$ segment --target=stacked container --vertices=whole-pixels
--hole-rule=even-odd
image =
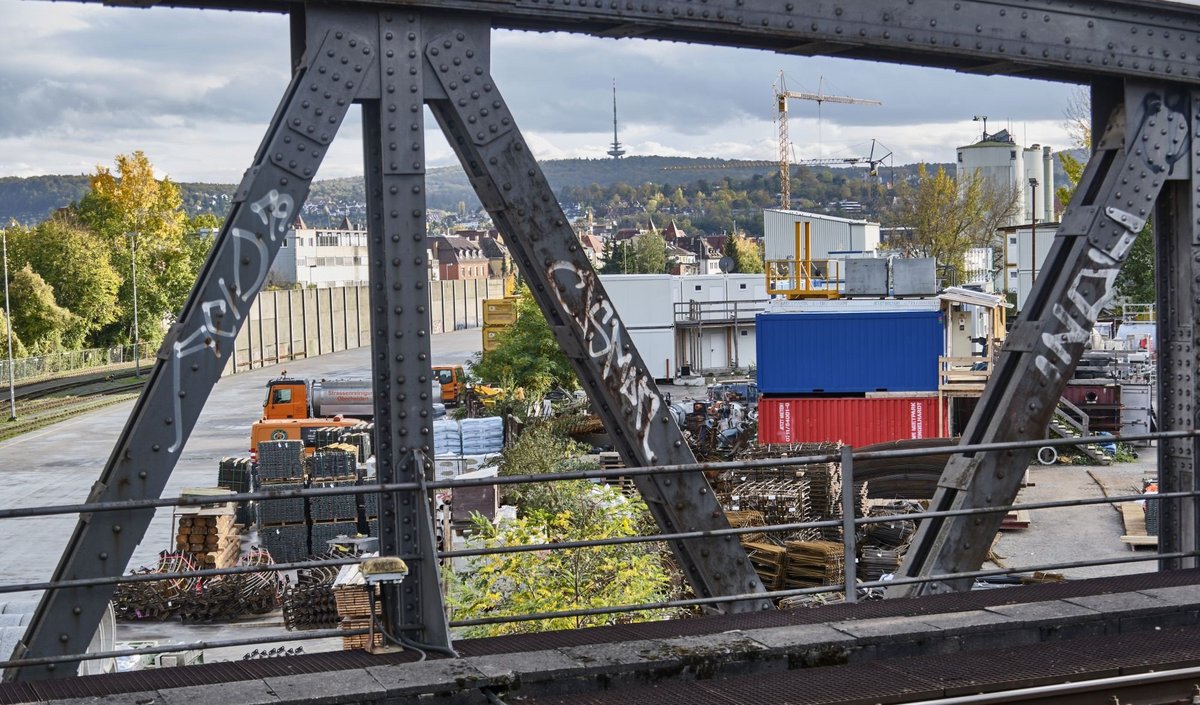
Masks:
[[[846,302],[829,302],[808,310],[766,313],[757,317],[758,386],[762,397],[759,402],[759,442],[763,444],[814,442],[840,442],[855,446],[904,439],[937,437],[939,428],[938,387],[938,358],[944,354],[945,326],[939,304],[935,299],[926,307],[883,301],[851,305]]]

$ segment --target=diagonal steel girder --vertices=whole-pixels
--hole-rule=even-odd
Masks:
[[[457,30],[430,39],[425,52],[429,70],[445,92],[445,98],[428,102],[486,209],[490,213],[552,329],[627,465],[695,463],[695,458],[665,406],[650,374],[531,152],[489,72],[486,61],[486,34]],[[666,476],[640,475],[634,480],[663,533],[723,529],[729,524],[705,476],[699,471]],[[669,545],[698,597],[761,593],[765,589],[736,538],[727,536],[717,539],[671,541]],[[722,603],[719,608],[727,612],[755,611],[772,608],[767,598]]]
[[[167,334],[145,386],[87,502],[109,502],[160,497],[214,384],[227,366],[237,333],[308,193],[311,181],[346,112],[376,60],[371,41],[347,31],[332,31],[311,39],[309,60],[297,69],[250,168],[235,193],[233,206],[177,322]],[[155,513],[153,509],[82,514],[53,575],[53,581],[122,575]],[[114,589],[113,585],[47,590],[13,656],[47,657],[85,652]],[[48,665],[6,671],[6,680],[31,680],[74,675],[75,664]]]
[[[961,440],[970,444],[1043,439],[1056,405],[1082,354],[1098,316],[1115,294],[1114,281],[1133,243],[1153,211],[1160,192],[1170,180],[1188,179],[1192,141],[1190,89],[1174,85],[1129,83],[1124,90],[1068,206],[1039,277],[1004,346],[991,377]],[[934,576],[974,570],[982,564],[1003,518],[1003,513],[937,518],[922,522],[899,573],[903,577]],[[948,462],[930,506],[935,510],[953,510],[1011,505],[1036,449],[956,455]],[[961,579],[897,586],[888,591],[889,596],[906,596],[968,589],[971,581]],[[1189,377],[1186,383],[1192,394],[1196,383]],[[1188,234],[1198,227],[1189,220]]]
[[[372,9],[312,5],[300,18],[306,45],[292,80],[189,299],[162,347],[146,385],[88,502],[104,502],[159,497],[207,398],[226,365],[243,320],[308,193],[312,179],[351,102],[362,102],[371,260],[372,358],[381,482],[419,481],[431,473],[427,458],[432,453],[428,292],[425,232],[422,102],[430,102],[517,260],[627,463],[648,465],[694,462],[650,376],[489,76],[487,22]],[[427,492],[397,492],[381,496],[381,550],[386,554],[415,557],[408,580],[384,593],[386,622],[396,632],[418,626],[417,641],[439,649],[449,646]],[[153,517],[153,509],[83,515],[52,578],[58,580],[120,576]],[[14,657],[60,656],[84,652],[113,590],[112,586],[47,590]],[[675,541],[671,545],[697,595],[708,597],[765,591],[739,543],[731,536],[715,541]],[[703,474],[698,472],[637,481],[655,517],[665,532],[728,528],[728,524]],[[51,664],[8,670],[6,680],[33,680],[74,675],[73,664]],[[724,602],[726,612],[768,609],[769,600]],[[456,77],[450,76],[439,53],[453,48]]]

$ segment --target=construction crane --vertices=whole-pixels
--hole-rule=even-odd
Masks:
[[[869,156],[814,158],[788,161],[786,168],[790,177],[790,166],[851,166],[865,163],[869,165],[868,175],[873,176],[878,175],[878,166],[892,158],[893,152],[888,150],[881,157],[875,157],[876,147],[887,148],[876,140],[872,139]],[[711,162],[704,162],[660,167],[664,171],[687,171],[725,169],[752,169],[773,168],[780,166],[779,162],[766,160],[722,160]]]
[[[781,184],[781,208],[790,208],[790,166],[789,151],[791,147],[788,126],[788,99],[812,100],[818,103],[819,141],[820,144],[820,107],[825,102],[833,103],[865,105],[882,105],[881,101],[833,95],[828,95],[823,92],[823,78],[821,79],[817,93],[787,91],[784,73],[781,71],[778,85],[775,92],[779,140],[779,165]]]

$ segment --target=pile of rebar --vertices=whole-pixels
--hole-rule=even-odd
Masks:
[[[298,569],[295,583],[288,583],[282,598],[284,626],[289,630],[323,629],[336,628],[339,620],[333,585],[338,573],[338,567],[318,566],[311,568]]]
[[[788,541],[785,546],[787,552],[786,561],[786,570],[783,588],[791,589],[843,584],[845,575],[844,550],[843,544],[825,541]]]
[[[259,572],[198,578],[159,580],[120,584],[117,589],[113,602],[117,618],[125,621],[146,620],[165,620],[176,616],[187,622],[208,622],[234,620],[250,614],[261,614],[275,609],[279,605],[280,581],[275,571]],[[155,567],[132,571],[136,575],[192,571],[199,568],[188,554],[164,552]],[[255,548],[238,560],[238,566],[269,565],[273,563],[269,553]]]

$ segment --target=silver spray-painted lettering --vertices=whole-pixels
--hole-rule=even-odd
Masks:
[[[182,360],[188,356],[209,351],[217,358],[221,357],[220,346],[213,342],[218,338],[229,340],[232,347],[237,333],[237,324],[225,318],[231,314],[237,322],[244,316],[240,307],[259,291],[267,276],[270,254],[262,238],[252,232],[235,227],[230,230],[234,270],[234,283],[231,287],[223,277],[217,279],[218,294],[200,303],[200,324],[190,333],[171,344],[175,362],[172,366],[173,404],[174,417],[178,420],[182,414],[181,380]],[[243,281],[243,255],[255,254],[257,266],[250,282]],[[174,426],[175,438],[167,452],[176,453],[183,445],[183,424],[176,422]],[[277,197],[270,201],[277,204],[291,203],[291,197],[284,194],[282,199],[272,190]],[[270,225],[269,220],[260,213],[265,225]]]
[[[649,445],[649,423],[657,414],[661,403],[646,372],[638,365],[634,365],[634,355],[625,351],[625,333],[611,301],[599,294],[600,287],[593,270],[584,271],[570,262],[561,261],[550,265],[548,272],[552,282],[560,272],[568,282],[573,278],[575,282],[566,284],[568,290],[573,288],[580,293],[579,301],[569,301],[562,289],[554,288],[559,302],[580,327],[588,356],[600,362],[602,380],[606,386],[619,394],[626,400],[638,439],[641,443],[647,463],[655,462],[657,457]]]
[[[273,243],[278,235],[283,235],[289,226],[294,209],[294,201],[290,195],[273,189],[262,198],[250,204],[250,210],[259,217],[263,224],[268,226],[268,235]]]
[[[1092,266],[1086,267],[1079,272],[1071,283],[1066,296],[1068,302],[1073,306],[1069,309],[1058,302],[1053,305],[1051,313],[1065,328],[1065,332],[1054,334],[1048,332],[1042,333],[1041,340],[1047,349],[1047,353],[1040,353],[1035,359],[1035,367],[1047,383],[1058,384],[1074,356],[1067,349],[1067,345],[1082,345],[1086,343],[1096,319],[1115,294],[1114,284],[1119,270],[1120,262],[1109,253],[1096,248],[1088,248],[1087,257]],[[1118,244],[1114,250],[1125,253],[1129,247]],[[1089,291],[1096,297],[1090,301],[1084,291]]]

